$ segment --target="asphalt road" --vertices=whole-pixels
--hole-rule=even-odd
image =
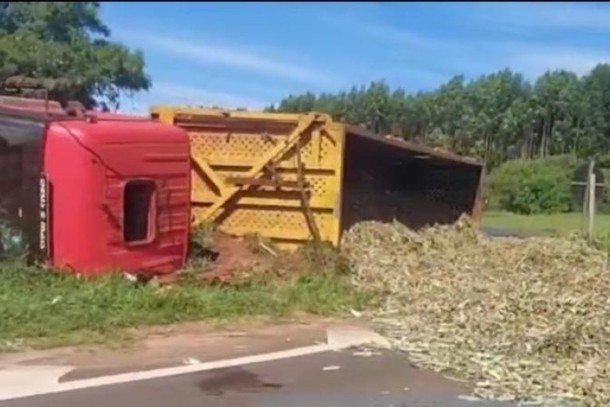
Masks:
[[[178,375],[155,379],[89,388],[61,393],[30,397],[0,402],[0,407],[120,407],[124,406],[169,407],[199,407],[203,406],[234,407],[459,407],[504,407],[510,404],[497,402],[471,401],[464,399],[470,389],[463,384],[451,381],[431,372],[422,371],[412,366],[403,354],[387,351],[370,356],[356,354],[354,349],[338,352],[329,352],[243,366]],[[524,234],[503,230],[486,228],[484,232],[493,237],[529,237]]]
[[[18,399],[0,402],[0,407],[114,407],[131,406],[164,407],[170,406],[181,407],[223,406],[232,407],[399,407],[476,407],[503,406],[508,404],[465,400],[459,396],[469,394],[469,389],[462,384],[451,381],[433,373],[421,371],[411,366],[404,355],[388,351],[370,356],[355,355],[353,349],[340,352],[329,352],[237,367],[200,372],[155,379]]]
[[[486,234],[491,237],[501,238],[504,237],[504,238],[508,237],[525,239],[526,238],[535,237],[536,235],[535,233],[531,233],[506,229],[492,228],[483,228],[482,231]]]

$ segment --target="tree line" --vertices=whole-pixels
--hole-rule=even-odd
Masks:
[[[40,79],[47,78],[53,80],[62,79],[63,86],[53,86],[49,92],[49,98],[63,102],[76,99],[87,107],[118,108],[120,94],[146,90],[151,86],[151,80],[146,73],[143,55],[139,52],[131,50],[121,44],[110,40],[110,29],[100,20],[100,4],[96,2],[0,2],[0,71],[0,95],[22,95],[22,91],[7,86],[7,79],[17,76]]]
[[[300,112],[315,110],[329,113],[337,119],[364,126],[378,133],[391,134],[485,159],[492,166],[511,158],[537,158],[561,154],[585,157],[610,151],[610,65],[600,64],[582,77],[564,70],[549,71],[531,83],[522,75],[506,69],[468,81],[463,75],[456,76],[433,91],[410,93],[402,89],[392,89],[383,81],[337,93],[292,95],[266,110]],[[110,40],[110,29],[100,20],[99,2],[0,2],[0,85],[14,75],[36,78],[67,78],[70,84],[50,91],[49,98],[64,102],[77,99],[88,107],[118,107],[120,94],[149,89],[151,85],[142,54]],[[16,94],[14,89],[0,86],[0,94]]]
[[[564,70],[548,71],[533,82],[526,80],[523,75],[506,69],[468,81],[463,75],[457,75],[433,91],[409,93],[402,89],[392,89],[383,81],[375,81],[369,85],[334,94],[324,93],[317,95],[310,92],[299,95],[291,95],[265,110],[283,112],[304,112],[314,110],[328,113],[336,119],[364,126],[378,133],[389,134],[451,150],[461,154],[482,158],[492,167],[509,159],[520,158],[524,159],[543,158],[552,155],[566,154],[585,157],[608,152],[610,145],[610,64],[599,64],[587,74],[580,77],[575,73]]]

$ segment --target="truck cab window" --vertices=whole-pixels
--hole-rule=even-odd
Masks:
[[[155,182],[146,180],[134,180],[126,183],[124,188],[123,211],[123,238],[126,243],[143,243],[153,240],[155,231],[156,193]]]

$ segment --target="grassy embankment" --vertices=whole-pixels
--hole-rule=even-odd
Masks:
[[[553,235],[567,235],[586,231],[587,226],[587,222],[582,213],[573,213],[534,215],[520,215],[504,212],[489,212],[485,214],[483,222],[484,227],[536,234]],[[610,230],[610,215],[603,214],[596,216],[595,224],[596,234],[599,237],[604,237]]]
[[[122,337],[128,328],[193,321],[223,322],[246,318],[286,318],[297,313],[332,315],[346,313],[350,308],[361,309],[371,301],[373,295],[357,291],[351,286],[347,275],[336,270],[319,270],[295,281],[261,281],[235,286],[205,286],[188,282],[169,288],[133,284],[119,277],[88,281],[47,272],[18,263],[0,263],[0,351],[33,347],[45,347],[69,344],[104,342]],[[485,227],[534,233],[564,235],[584,230],[586,224],[582,214],[560,214],[527,216],[498,212],[488,212],[484,220]],[[610,229],[610,215],[600,215],[597,219],[597,230],[600,237]],[[321,262],[324,268],[335,267],[332,259],[328,262]]]
[[[349,309],[361,309],[373,296],[355,290],[351,285],[346,274],[335,270],[321,270],[290,281],[268,279],[234,286],[206,285],[193,282],[186,282],[172,288],[130,283],[119,276],[92,281],[87,281],[60,274],[47,272],[18,263],[0,263],[0,351],[28,348],[39,348],[71,344],[111,342],[124,336],[127,328],[193,321],[225,322],[245,318],[285,318],[298,313],[329,316],[349,313]]]

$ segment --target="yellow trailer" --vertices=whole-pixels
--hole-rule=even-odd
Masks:
[[[339,245],[342,232],[356,222],[364,220],[398,220],[415,228],[434,222],[451,222],[464,212],[478,218],[481,211],[480,187],[483,167],[478,162],[392,138],[376,135],[362,128],[334,121],[329,115],[318,113],[296,114],[270,113],[162,106],[155,106],[150,109],[152,117],[185,129],[190,136],[193,222],[213,222],[223,231],[236,235],[257,234],[271,239],[281,247],[294,248],[306,241],[316,239]]]

